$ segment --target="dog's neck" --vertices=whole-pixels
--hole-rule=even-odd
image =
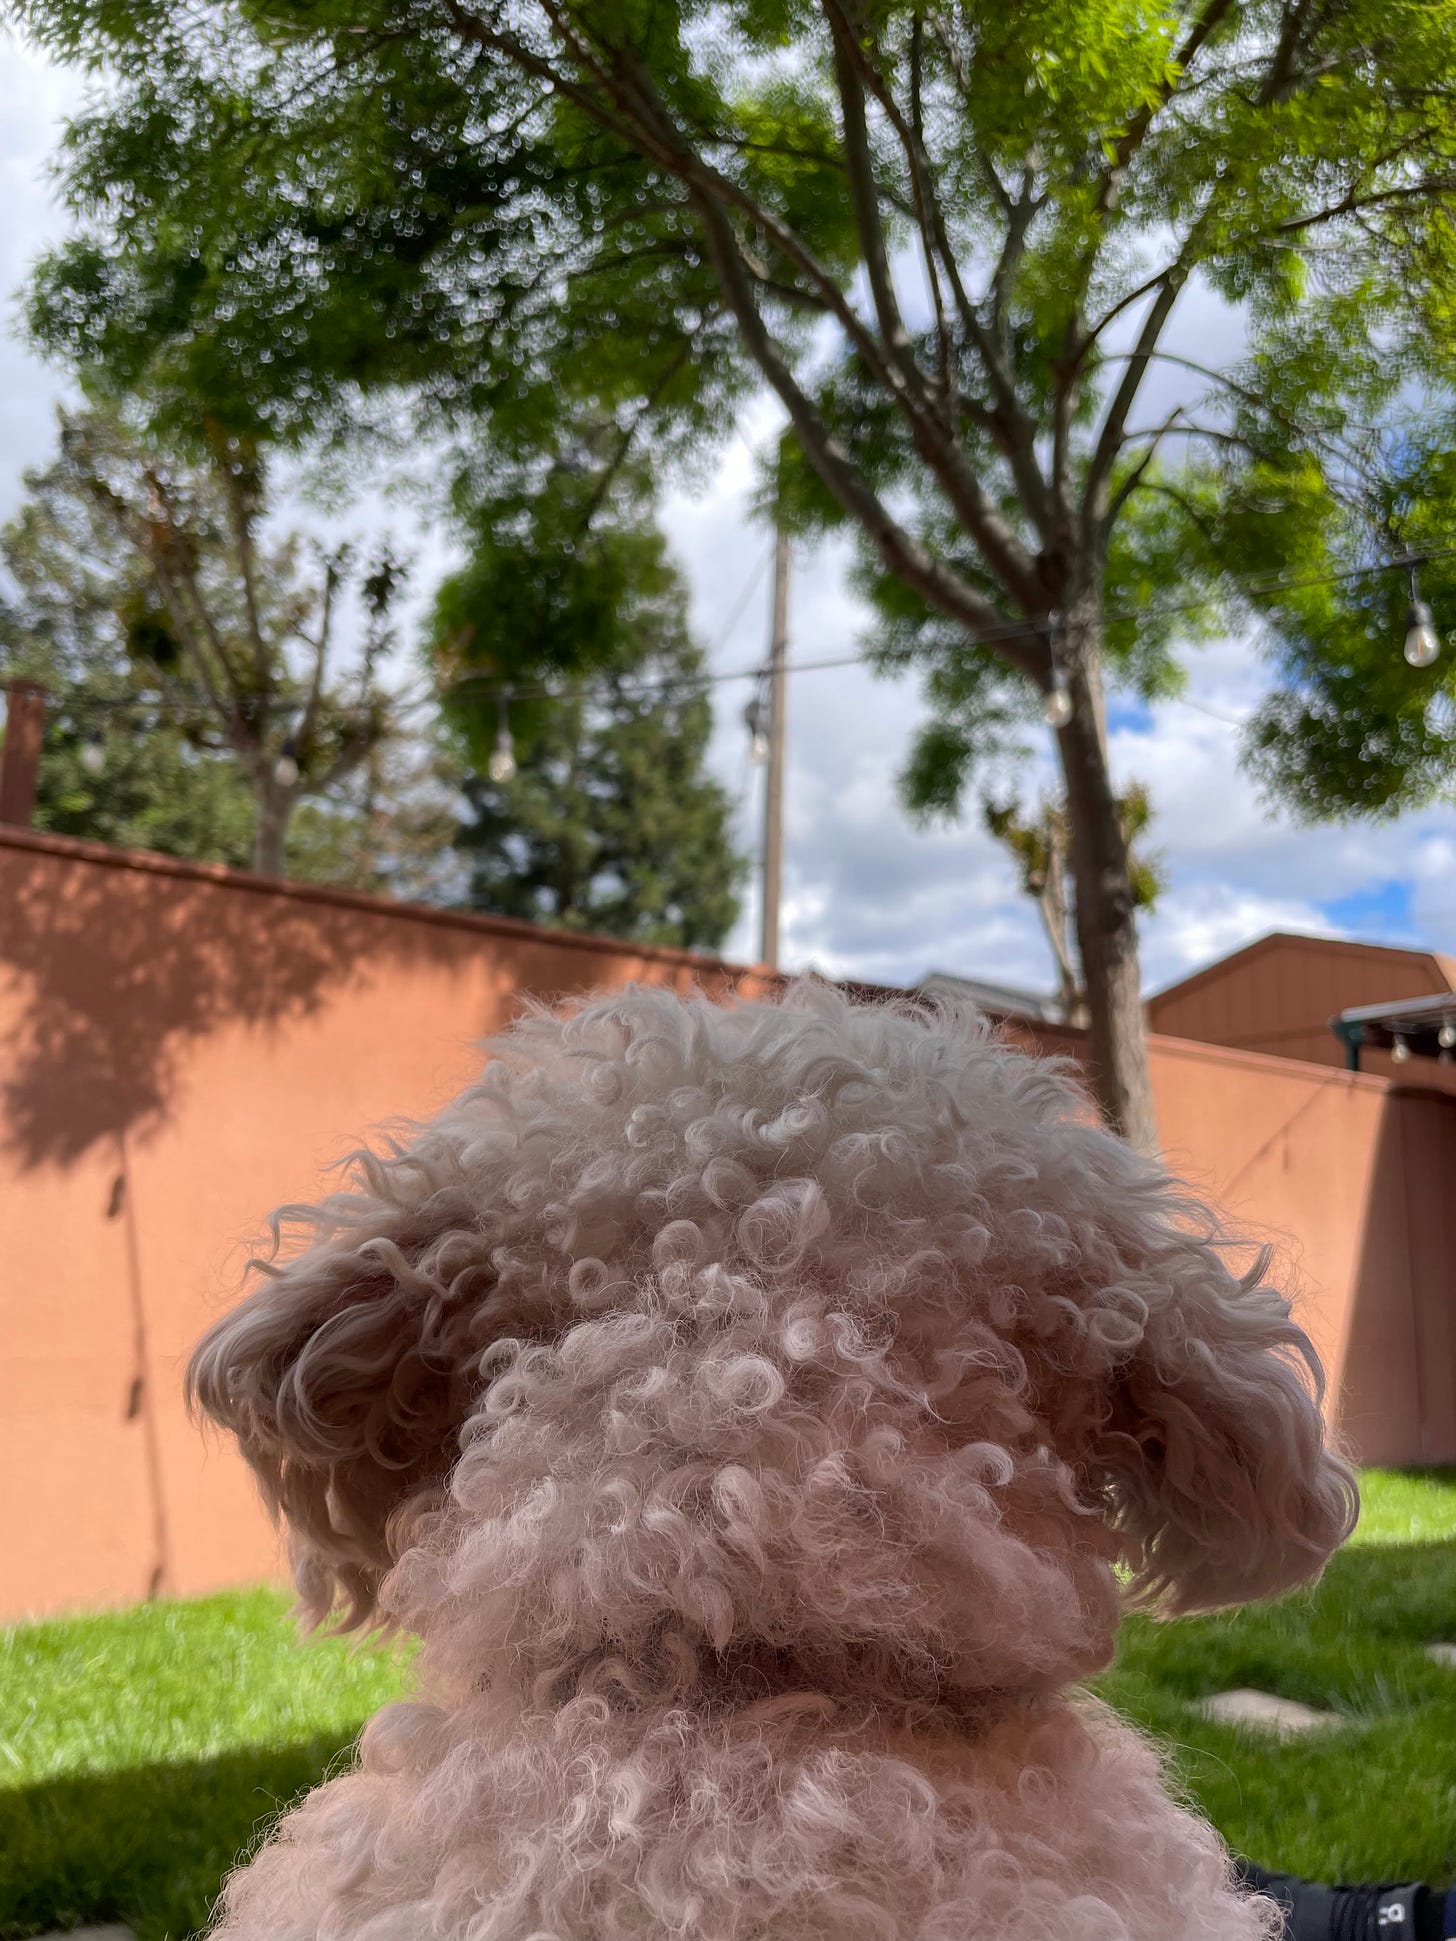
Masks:
[[[899,1658],[850,1640],[833,1652],[804,1653],[777,1648],[761,1638],[739,1638],[720,1650],[664,1626],[646,1650],[631,1655],[605,1648],[537,1680],[532,1699],[554,1708],[586,1695],[603,1700],[614,1709],[679,1707],[704,1716],[757,1713],[787,1707],[833,1715],[873,1713],[959,1737],[974,1738],[1014,1710],[1045,1698],[1049,1691],[1007,1687],[969,1687],[945,1678],[932,1664]]]

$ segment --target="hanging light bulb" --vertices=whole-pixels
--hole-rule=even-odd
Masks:
[[[496,737],[487,765],[487,772],[492,782],[501,785],[508,783],[515,778],[518,768],[508,714],[510,688],[503,687],[498,698],[498,725]]]
[[[1405,661],[1414,668],[1421,669],[1431,666],[1439,655],[1440,641],[1434,627],[1434,618],[1431,608],[1419,595],[1417,564],[1411,561],[1409,568],[1410,599],[1406,616],[1406,630],[1403,649]]]
[[[105,771],[107,759],[103,734],[100,729],[94,729],[87,735],[80,754],[80,763],[84,773],[93,778],[99,778]]]
[[[1456,1050],[1456,1019],[1447,1018],[1442,1022],[1438,1035],[1438,1042],[1441,1049],[1447,1051]]]
[[[1410,1046],[1405,1038],[1397,1035],[1394,1039],[1391,1052],[1391,1056],[1394,1062],[1401,1063],[1407,1062],[1411,1056]]]
[[[1049,685],[1043,696],[1043,714],[1048,725],[1055,731],[1065,728],[1073,719],[1074,705],[1060,657],[1062,621],[1060,613],[1053,613],[1048,620]]]
[[[744,709],[743,718],[750,734],[750,759],[759,766],[767,759],[770,744],[768,731],[767,712],[761,691],[753,697]]]
[[[1073,719],[1074,703],[1063,673],[1059,667],[1054,669],[1051,684],[1044,696],[1043,703],[1044,717],[1050,727],[1056,730],[1064,729]]]
[[[1439,655],[1440,643],[1433,624],[1433,616],[1430,608],[1424,601],[1415,601],[1409,606],[1407,614],[1407,629],[1403,650],[1406,661],[1414,668],[1430,667]]]
[[[295,738],[290,734],[284,741],[273,769],[273,778],[279,787],[287,789],[297,784],[300,774],[298,758],[298,746]]]

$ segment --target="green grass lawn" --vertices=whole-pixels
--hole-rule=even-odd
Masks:
[[[201,1928],[223,1872],[284,1805],[345,1755],[359,1724],[405,1682],[400,1660],[335,1640],[297,1642],[278,1594],[260,1591],[0,1630],[0,1941],[91,1921],[124,1920],[145,1941],[177,1941]],[[1431,1664],[1421,1646],[1456,1636],[1456,1475],[1367,1475],[1361,1528],[1314,1592],[1229,1617],[1127,1625],[1117,1663],[1100,1685],[1106,1698],[1168,1742],[1177,1779],[1237,1848],[1263,1864],[1319,1877],[1456,1879],[1456,1673]],[[1348,1723],[1325,1737],[1284,1742],[1203,1720],[1192,1701],[1235,1685],[1254,1685],[1342,1713]]]

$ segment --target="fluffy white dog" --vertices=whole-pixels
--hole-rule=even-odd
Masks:
[[[1324,1447],[1314,1351],[1260,1271],[1234,1278],[1212,1216],[1097,1125],[1066,1071],[998,1043],[969,1015],[853,1004],[823,987],[799,987],[780,1005],[721,1006],[638,987],[524,1021],[497,1043],[481,1081],[403,1148],[357,1156],[354,1187],[305,1212],[314,1236],[202,1342],[190,1376],[199,1406],[235,1433],[284,1525],[309,1613],[416,1633],[420,1692],[369,1724],[357,1768],[310,1794],[226,1888],[217,1933],[247,1941],[1251,1941],[1274,1929],[1273,1904],[1237,1894],[1213,1831],[1170,1799],[1149,1745],[1073,1686],[1108,1661],[1121,1608],[1187,1612],[1278,1592],[1314,1576],[1356,1513],[1351,1475]]]

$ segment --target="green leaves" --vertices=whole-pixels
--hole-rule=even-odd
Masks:
[[[372,682],[372,666],[387,643],[391,596],[400,570],[388,556],[361,572],[365,620],[347,682],[327,663],[331,625],[348,572],[344,556],[305,564],[298,541],[264,536],[267,473],[256,448],[211,426],[193,426],[191,448],[171,447],[111,414],[62,414],[58,457],[28,476],[22,510],[0,534],[0,673],[41,680],[50,696],[39,791],[38,826],[108,841],[236,864],[249,861],[286,745],[297,772],[276,821],[280,831],[298,793],[330,796],[296,832],[289,858],[294,873],[359,876],[370,869],[368,821],[338,788],[368,762],[372,785],[388,713]],[[100,774],[85,756],[99,736],[104,744]]]
[[[447,708],[475,772],[464,785],[472,818],[458,840],[469,861],[473,905],[503,914],[681,947],[720,946],[737,913],[742,866],[731,845],[729,799],[703,766],[713,719],[700,654],[688,633],[685,591],[651,515],[642,464],[623,460],[616,510],[605,510],[603,461],[584,443],[570,446],[543,476],[471,508],[475,540],[468,563],[442,586],[433,618],[434,662]],[[502,784],[488,778],[489,755],[502,719],[508,721],[520,769]]]
[[[655,483],[707,463],[765,378],[798,410],[799,452],[782,479],[785,512],[800,531],[847,523],[860,534],[886,665],[919,662],[943,737],[916,754],[911,800],[953,801],[952,769],[1014,749],[1034,688],[997,647],[1076,586],[1093,585],[1110,617],[1100,675],[1151,697],[1176,685],[1180,655],[1208,625],[1256,607],[1282,667],[1356,626],[1339,596],[1298,614],[1262,598],[1270,577],[1326,572],[1404,544],[1422,489],[1399,464],[1400,423],[1415,399],[1443,414],[1456,388],[1456,11],[1428,0],[1355,0],[1312,10],[1250,0],[862,1],[838,33],[812,0],[570,0],[562,7],[446,7],[441,0],[221,0],[185,11],[146,0],[22,0],[20,19],[45,44],[104,65],[106,86],[68,134],[62,176],[83,232],[38,269],[28,302],[32,331],[102,396],[137,398],[172,431],[202,416],[265,442],[349,438],[374,420],[429,428],[458,450],[471,503],[517,504],[448,595],[484,657],[609,655],[610,621],[530,502],[566,430],[597,427],[608,501],[634,495],[606,451],[651,452]],[[1391,803],[1414,744],[1410,698],[1391,699],[1404,727],[1388,741]],[[1196,346],[1174,335],[1193,300],[1227,306]],[[1144,407],[1157,379],[1176,381],[1181,413],[1164,424]],[[603,588],[618,569],[605,554],[591,565]]]

